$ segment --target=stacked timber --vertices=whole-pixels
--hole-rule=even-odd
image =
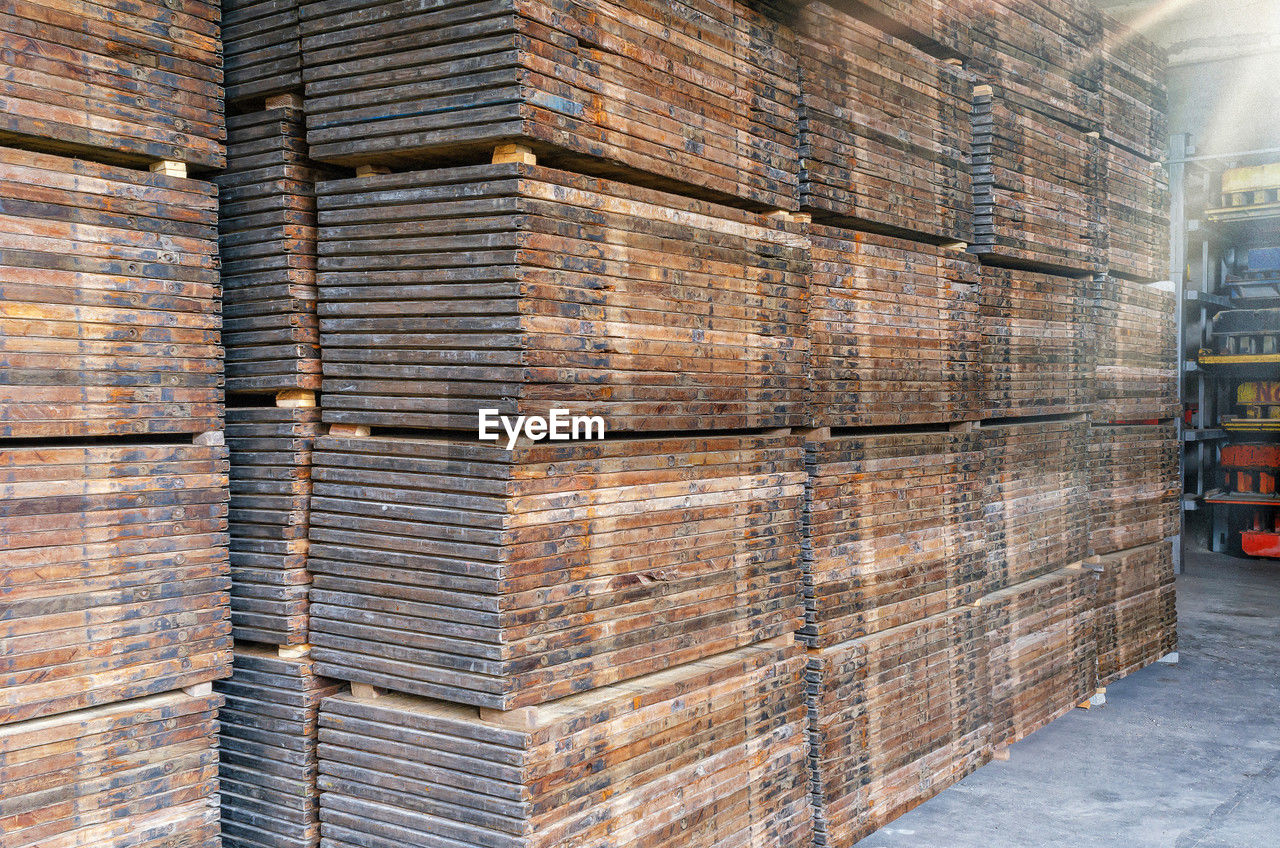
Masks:
[[[516,712],[498,713],[402,695],[384,695],[366,702],[342,694],[322,701],[320,737],[323,844],[337,848],[377,845],[426,845],[441,840],[465,847],[595,845],[687,848],[738,845],[784,848],[808,844],[812,832],[807,788],[803,656],[798,648],[771,643],[751,646]]]
[[[165,3],[116,0],[63,4],[18,0],[7,9],[0,27],[6,44],[5,76],[0,88],[5,107],[0,116],[0,144],[31,147],[144,167],[162,159],[215,169],[225,165],[219,5],[211,0],[186,0]]]
[[[320,230],[319,286],[325,422],[357,425],[474,430],[480,409],[495,408],[505,415],[549,415],[551,409],[607,419],[609,431],[773,427],[803,424],[806,348],[804,316],[807,252],[800,224],[624,184],[515,162],[327,181],[317,186]]]
[[[807,673],[811,735],[810,761],[815,833],[814,845],[846,848],[966,776],[991,759],[985,620],[983,611],[971,606],[944,612],[809,653]]]
[[[0,727],[0,785],[3,789],[0,822],[6,848],[171,848],[220,848],[217,799],[217,709],[222,699],[215,695],[194,696],[172,692]]]
[[[275,108],[229,118],[229,167],[215,179],[219,189],[219,245],[222,265],[224,344],[227,352],[226,387],[228,392],[254,393],[320,388],[319,328],[316,313],[316,219],[314,187],[317,180],[333,174],[307,159],[301,113],[291,108]]]
[[[1151,162],[1114,145],[1103,143],[1100,147],[1100,172],[1099,188],[1105,231],[1108,273],[1125,278],[1143,281],[1167,280],[1169,253],[1169,194],[1167,173],[1159,162]]]
[[[0,544],[3,548],[5,613],[0,628],[6,650],[0,670],[0,724],[141,697],[210,681],[225,674],[231,643],[228,616],[227,511],[227,456],[225,447],[171,443],[75,445],[61,442],[45,447],[6,445],[0,453]]]
[[[987,479],[985,510],[987,555],[987,592],[992,592],[1027,581],[1083,560],[1087,554],[1089,506],[1086,455],[1089,444],[1089,427],[1081,418],[1067,420],[1031,421],[985,424],[980,428]]]
[[[486,708],[508,709],[552,700],[793,632],[801,626],[799,539],[804,479],[800,438],[792,435],[690,435],[661,438],[520,442],[511,447],[476,441],[470,436],[322,438],[315,445],[311,515],[311,640],[319,674]]]
[[[214,685],[226,702],[219,714],[221,755],[219,773],[224,848],[313,848],[319,843],[317,731],[320,699],[338,692],[341,684],[316,677],[311,659],[278,657],[276,651],[238,644],[231,677]]]
[[[1176,306],[1173,293],[1164,287],[1128,281],[1111,275],[1095,278],[1094,289],[1098,306],[1097,393],[1094,420],[1100,422],[1137,422],[1172,418],[1178,414]]]
[[[0,388],[0,437],[31,438],[200,433],[219,429],[222,412],[222,367],[219,334],[215,191],[209,183],[22,150],[0,147],[0,342],[5,362]]]
[[[814,225],[810,227],[812,272],[810,278],[808,315],[810,406],[813,424],[823,427],[890,426],[967,421],[978,417],[982,386],[979,368],[978,265],[966,253],[885,236]]]
[[[227,410],[226,438],[230,453],[230,502],[229,529],[231,576],[231,621],[235,639],[277,645],[304,645],[308,638],[308,594],[310,579],[306,564],[312,445],[321,432],[319,410],[312,407],[236,407]]]
[[[1167,56],[1164,50],[1132,29],[1104,13],[1102,17],[1102,41],[1098,54],[1102,109],[1101,134],[1105,142],[1128,150],[1152,163],[1164,158],[1168,135],[1166,114],[1167,104]]]
[[[938,431],[870,432],[808,437],[805,446],[808,481],[806,486],[804,572],[806,624],[801,637],[813,647],[825,647],[936,615],[974,602],[981,593],[985,572],[982,507],[984,487],[981,446],[977,433]]]
[[[1094,400],[1095,363],[1094,308],[1090,279],[986,266],[981,269],[979,289],[982,341],[982,414],[986,419],[1088,412]]]
[[[1095,612],[1099,684],[1104,686],[1152,663],[1177,648],[1177,621],[1173,563],[1173,543],[1168,540],[1096,557],[1092,566],[1099,572]]]
[[[1103,554],[1156,542],[1179,533],[1180,517],[1177,432],[1174,423],[1149,425],[1095,425],[1091,428],[1088,460],[1090,481],[1090,552]]]
[[[973,234],[973,201],[970,174],[972,148],[970,122],[972,77],[957,65],[946,63],[823,3],[810,3],[799,12],[800,136],[800,207],[822,220],[833,220],[874,229],[907,231],[932,240],[970,242]]]
[[[793,30],[763,5],[737,0],[711,4],[639,0],[631,3],[485,0],[416,7],[392,0],[310,0],[302,4],[301,26],[309,145],[316,160],[347,165],[471,161],[497,144],[519,140],[550,164],[692,190],[765,208],[794,209],[797,186],[797,87]]]
[[[870,24],[879,30],[914,46],[930,55],[946,59],[962,59],[971,55],[973,51],[971,10],[964,5],[946,0],[837,0],[832,5],[843,13]]]
[[[299,92],[303,89],[299,0],[222,0],[221,28],[223,45],[226,100],[230,103],[254,102],[285,93]],[[228,166],[236,168],[236,153],[228,150]]]
[[[991,682],[991,744],[998,750],[1019,741],[1092,696],[1097,688],[1097,661],[1094,628],[1094,602],[1095,580],[1092,571],[1075,564],[983,596],[979,606],[986,616],[989,673]]]
[[[1098,202],[1099,142],[1077,127],[1057,121],[1020,103],[1002,82],[975,87],[973,114],[973,170],[975,235],[971,250],[993,264],[1014,265],[1061,273],[1087,273],[1103,271],[1105,258],[1100,206]]]

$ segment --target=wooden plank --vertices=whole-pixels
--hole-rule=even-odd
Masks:
[[[1094,290],[1098,305],[1097,400],[1093,417],[1096,422],[1143,422],[1173,418],[1180,413],[1176,367],[1176,305],[1173,292],[1164,288],[1108,276],[1095,279]]]
[[[1090,553],[1103,554],[1156,542],[1177,534],[1180,528],[1180,488],[1178,472],[1179,449],[1176,426],[1169,423],[1154,425],[1095,425],[1091,428],[1088,460],[1090,484]]]
[[[105,848],[219,848],[217,789],[217,711],[222,699],[215,695],[198,698],[175,692],[0,726],[0,784],[5,788],[0,804],[0,825],[7,845],[70,848],[90,845]]]
[[[1099,571],[1095,610],[1099,684],[1106,685],[1155,662],[1177,648],[1177,617],[1175,597],[1172,542],[1162,541],[1113,553],[1096,558],[1093,566]]]
[[[215,679],[229,672],[231,639],[228,619],[227,508],[227,453],[224,447],[160,443],[128,445],[9,447],[0,455],[0,549],[5,550],[4,611],[0,628],[7,649],[0,668],[0,724],[149,695]]]
[[[811,837],[806,761],[803,655],[794,645],[754,645],[635,680],[567,697],[515,717],[478,715],[476,709],[392,694],[367,703],[339,695],[322,701],[320,721],[322,843],[337,848],[390,844],[429,844],[440,839],[475,848],[603,844],[653,848],[698,848],[742,844],[779,848],[808,844]]]
[[[219,429],[222,415],[222,350],[219,335],[215,189],[209,183],[0,147],[0,371],[0,437],[71,437],[205,432]]]
[[[798,435],[730,435],[517,444],[513,450],[468,438],[321,438],[314,455],[309,568],[313,575],[310,636],[318,674],[498,710],[541,703],[789,633],[800,627],[800,525],[804,475]]]

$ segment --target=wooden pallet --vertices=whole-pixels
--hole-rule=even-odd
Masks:
[[[980,429],[987,477],[986,497],[987,591],[992,592],[1018,584],[1083,560],[1088,549],[1089,485],[1085,458],[1089,443],[1089,428],[1082,418],[1070,420],[1017,422],[985,425]]]
[[[1091,428],[1088,459],[1090,484],[1090,553],[1103,554],[1155,542],[1177,534],[1180,529],[1180,487],[1178,471],[1179,453],[1176,425],[1169,423],[1156,425],[1096,425]]]
[[[321,431],[318,408],[245,407],[228,409],[226,437],[230,453],[230,504],[231,620],[235,639],[278,645],[299,645],[308,642],[308,593],[311,579],[306,566],[312,444]]]
[[[1163,288],[1108,276],[1095,279],[1094,290],[1098,306],[1097,401],[1093,417],[1095,422],[1138,422],[1171,418],[1179,414],[1177,359],[1176,305],[1173,293]]]
[[[811,841],[811,818],[807,790],[803,656],[794,646],[769,644],[748,647],[631,681],[578,694],[545,706],[503,714],[393,694],[365,702],[344,695],[324,699],[321,709],[320,779],[323,845],[339,848],[374,845],[424,845],[445,838],[458,847],[624,845],[639,848],[694,848],[746,844],[770,848],[790,848]]]
[[[552,700],[795,631],[803,621],[800,593],[800,524],[804,481],[800,437],[788,435],[728,435],[518,444],[513,450],[462,438],[321,438],[314,454],[309,570],[313,573],[311,637],[319,674],[487,708],[506,709]]]
[[[1097,182],[1099,142],[1083,132],[1018,104],[1002,86],[980,86],[975,89],[973,116],[973,169],[975,236],[970,248],[990,264],[1017,265],[1053,273],[1092,273],[1104,270],[1105,256]]]
[[[6,610],[0,628],[6,647],[0,678],[0,724],[167,691],[226,675],[230,658],[226,527],[227,457],[225,447],[161,444],[31,447],[9,447],[0,453],[0,548],[4,549]]]
[[[962,59],[972,54],[972,17],[966,5],[944,0],[831,0],[829,5],[840,12],[872,25],[881,31],[900,39],[933,56],[943,58]]]
[[[215,179],[219,189],[219,241],[224,292],[224,342],[226,349],[226,391],[244,393],[319,388],[321,379],[318,319],[316,313],[316,235],[315,182],[336,175],[334,169],[318,166],[306,157],[302,114],[293,108],[278,108],[231,117],[228,121],[230,167]]]
[[[815,820],[815,845],[847,848],[990,761],[990,682],[987,676],[985,615],[971,605],[809,653],[807,676],[809,696],[811,785]]]
[[[1102,100],[1101,134],[1105,141],[1131,151],[1149,161],[1156,162],[1165,157],[1168,139],[1167,104],[1167,52],[1137,32],[1102,12],[1103,37],[1097,53]]]
[[[0,147],[0,272],[5,276],[0,301],[0,344],[5,366],[0,384],[0,437],[68,437],[213,431],[220,428],[222,369],[219,329],[215,189],[208,183]]]
[[[807,437],[805,445],[808,480],[806,488],[804,562],[806,624],[800,635],[811,646],[824,647],[922,619],[974,601],[981,593],[985,573],[984,528],[981,509],[984,487],[981,444],[977,433],[937,431],[853,434]]]
[[[1163,541],[1094,558],[1093,567],[1099,572],[1095,612],[1099,684],[1104,686],[1155,662],[1177,648],[1177,616],[1174,580],[1172,542]]]
[[[795,209],[797,180],[795,47],[792,31],[766,3],[649,0],[618,4],[602,0],[572,3],[567,0],[478,0],[418,9],[390,0],[309,0],[301,6],[308,141],[315,159],[347,165],[402,163],[416,165],[485,158],[494,144],[521,139],[552,164],[606,175],[610,173],[767,208]]]
[[[1094,695],[1098,686],[1096,644],[1094,633],[1094,574],[1077,564],[1009,587],[980,599],[980,608],[987,613],[988,665],[992,689],[992,719],[991,744],[998,750],[1019,741]]]
[[[970,242],[973,235],[973,199],[970,175],[972,142],[970,117],[973,77],[957,65],[946,63],[820,2],[804,6],[798,19],[800,92],[800,207],[821,220],[835,220],[861,227],[906,232],[932,240]]]
[[[6,49],[5,73],[0,92],[5,107],[0,116],[0,143],[138,165],[168,160],[216,169],[225,166],[219,6],[210,0],[174,0],[170,2],[99,0],[81,3],[19,0],[6,8],[0,23]]]
[[[803,424],[806,346],[804,316],[807,252],[800,224],[603,180],[526,164],[498,164],[325,182],[319,185],[321,323],[325,422],[376,426],[476,430],[479,409],[547,416],[551,409],[604,417],[608,431],[771,427]]]
[[[225,0],[222,4],[222,32],[226,101],[234,104],[257,103],[261,100],[286,93],[301,92],[303,87],[299,0]],[[236,155],[228,151],[228,160],[234,167]]]
[[[319,844],[317,732],[320,699],[340,692],[341,684],[315,676],[312,660],[306,657],[290,658],[279,657],[276,650],[237,643],[235,650],[232,676],[214,685],[227,702],[219,714],[219,781],[223,848],[314,848]]]
[[[1169,276],[1169,188],[1167,175],[1161,163],[1153,163],[1114,145],[1103,143],[1101,147],[1099,188],[1105,228],[1108,273],[1128,279],[1143,281],[1167,280]]]
[[[1095,318],[1090,279],[984,266],[981,271],[979,289],[982,338],[982,416],[989,418],[1070,414],[1088,411],[1095,401]]]
[[[217,801],[217,711],[222,699],[214,695],[192,696],[178,691],[0,726],[0,786],[4,787],[0,826],[6,848],[220,848]]]
[[[981,374],[979,368],[978,265],[974,258],[962,252],[884,236],[812,225],[808,328],[810,347],[810,407],[813,424],[820,427],[893,426],[973,420],[980,416]]]

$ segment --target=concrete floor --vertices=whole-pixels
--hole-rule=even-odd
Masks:
[[[1150,666],[1108,687],[1106,707],[1074,711],[1012,747],[1009,762],[994,762],[858,844],[860,848],[1210,848],[1273,848],[1280,845],[1280,562],[1271,565],[1188,550],[1186,573],[1179,577],[1180,664]]]

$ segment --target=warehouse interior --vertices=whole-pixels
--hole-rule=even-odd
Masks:
[[[0,848],[1112,848],[1270,846],[1280,808],[1280,129],[1280,0],[14,0],[0,16],[0,688]]]

